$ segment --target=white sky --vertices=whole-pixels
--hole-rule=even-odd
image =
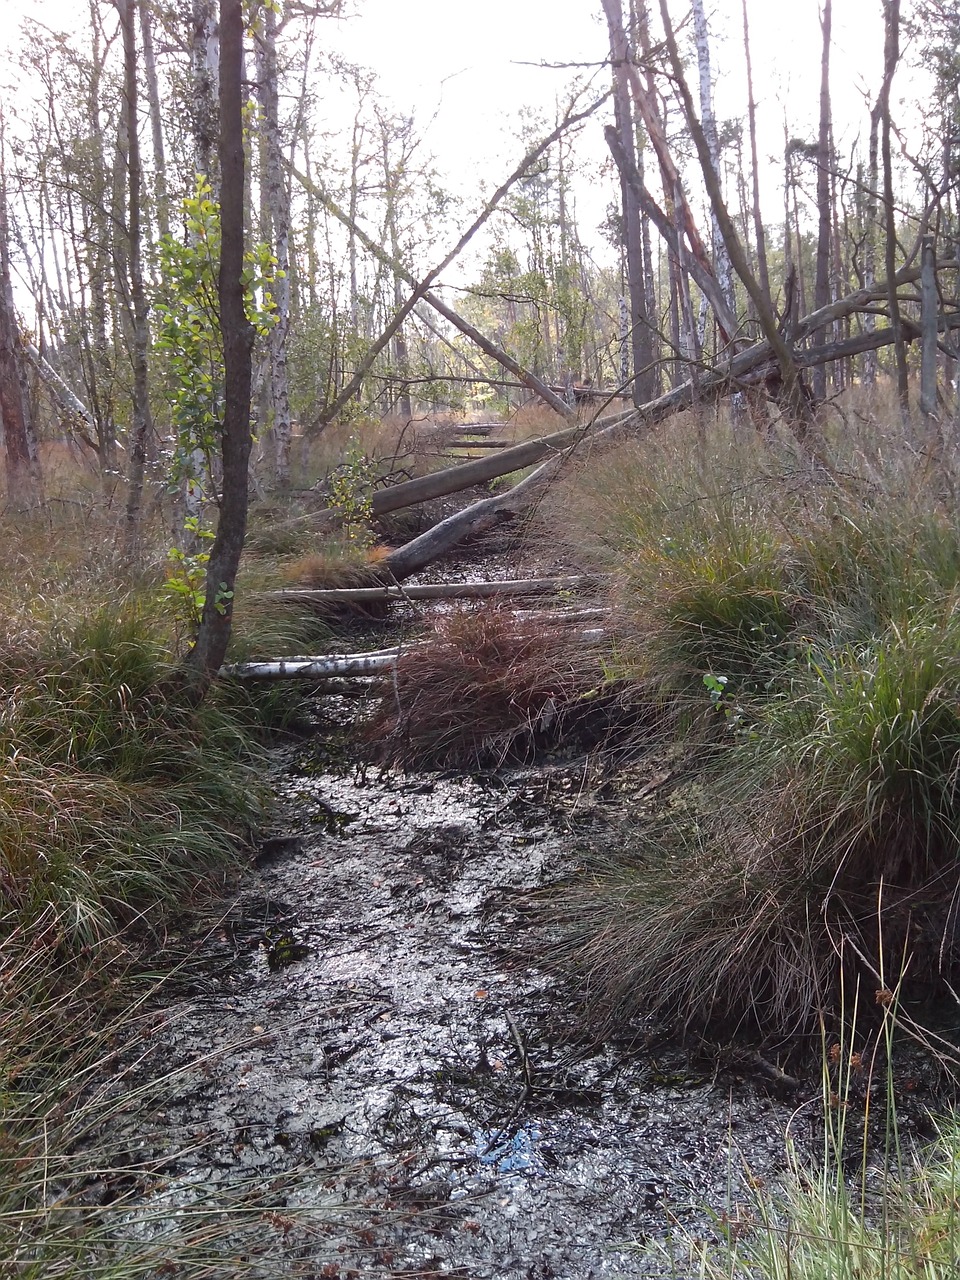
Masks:
[[[382,90],[402,110],[415,109],[423,124],[438,109],[426,138],[445,171],[498,175],[510,169],[521,153],[509,139],[519,109],[536,104],[549,111],[571,72],[543,69],[534,64],[602,62],[608,48],[600,0],[485,0],[480,8],[463,0],[356,0],[360,17],[337,23],[327,42],[351,60],[376,69]],[[783,117],[786,109],[793,133],[814,138],[819,105],[820,29],[818,0],[747,0],[763,165],[771,158],[775,164],[765,176],[765,201],[778,211],[783,149]],[[882,28],[880,0],[834,0],[832,82],[837,139],[842,151],[862,127],[864,88],[873,99],[881,72]],[[741,0],[708,0],[718,117],[746,117],[747,96],[743,56]],[[606,159],[601,130],[608,117],[601,111],[584,139],[592,155]],[[606,89],[610,72],[600,69],[595,83]],[[670,0],[676,18],[682,18],[687,6]]]
[[[399,113],[414,114],[440,174],[463,195],[467,214],[481,203],[479,189],[493,186],[514,167],[522,151],[515,138],[518,112],[524,107],[539,107],[551,116],[555,100],[573,73],[530,64],[601,62],[606,52],[606,36],[599,0],[426,0],[347,0],[356,16],[320,22],[319,37],[324,46],[376,72],[379,91]],[[818,105],[820,44],[819,0],[748,0],[755,81],[759,110],[763,201],[770,222],[780,221],[784,111],[794,135],[814,138]],[[873,98],[879,81],[882,50],[881,0],[834,0],[832,74],[836,138],[842,155],[864,127],[864,90]],[[746,86],[743,60],[741,0],[708,0],[719,118],[746,116]],[[86,20],[87,6],[76,0],[0,0],[0,48],[13,45],[19,18],[27,14],[56,29]],[[583,234],[589,240],[614,192],[613,183],[588,183],[578,202]],[[608,163],[601,130],[610,112],[605,107],[584,131],[581,149],[598,166]],[[670,0],[676,21],[686,13],[684,0]],[[595,74],[598,88],[607,88],[610,73],[602,68]],[[901,72],[899,94],[910,96],[909,79]]]

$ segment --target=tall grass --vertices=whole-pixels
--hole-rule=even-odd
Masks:
[[[610,1018],[643,1010],[688,1027],[743,1025],[772,1038],[810,1032],[834,1010],[844,966],[906,960],[908,998],[944,993],[960,961],[956,923],[960,889],[960,519],[946,495],[956,490],[952,474],[936,478],[896,440],[856,452],[839,436],[826,479],[774,442],[744,441],[719,429],[708,441],[694,430],[631,446],[579,476],[555,499],[568,543],[613,574],[614,670],[658,702],[662,714],[647,721],[686,746],[687,766],[655,815],[642,817],[550,905],[551,918],[562,927],[554,956],[580,970],[597,1011]],[[663,752],[663,739],[637,743],[637,751]]]
[[[245,849],[265,807],[264,760],[255,732],[268,716],[274,724],[282,708],[221,688],[198,708],[179,699],[173,673],[179,625],[163,602],[164,544],[159,540],[138,571],[103,549],[115,545],[114,515],[86,499],[57,506],[3,532],[8,552],[0,568],[0,1269],[24,1277],[119,1277],[164,1275],[298,1274],[291,1241],[311,1229],[303,1213],[272,1227],[282,1190],[252,1182],[228,1191],[214,1185],[175,1190],[179,1152],[138,1156],[137,1133],[149,1140],[150,1114],[179,1080],[152,1078],[145,1066],[153,1022],[146,1006],[160,997],[157,984],[137,977],[170,923],[246,862]],[[317,621],[266,605],[250,608],[236,630],[235,652],[300,650],[322,631]],[[272,569],[262,562],[244,585],[270,581]]]
[[[48,632],[28,637],[9,624],[0,646],[0,752],[0,914],[14,913],[22,921],[54,915],[64,944],[88,945],[136,918],[143,924],[184,900],[212,873],[237,864],[239,841],[257,819],[264,796],[255,779],[253,749],[240,724],[213,701],[197,710],[169,693],[170,655],[162,639],[162,627],[135,601],[123,597],[68,622],[61,617]]]
[[[899,1079],[895,1064],[898,1037],[898,993],[885,987],[884,1013],[874,1039],[856,1052],[851,1043],[824,1036],[822,1043],[821,1154],[811,1159],[801,1156],[787,1131],[785,1175],[775,1184],[764,1184],[750,1176],[749,1155],[743,1159],[748,1192],[744,1200],[727,1208],[712,1242],[686,1240],[685,1268],[695,1267],[701,1280],[952,1280],[960,1263],[960,1119],[955,1112],[934,1124],[935,1140],[921,1144],[907,1141],[898,1112]]]
[[[171,1070],[157,1069],[152,1043],[162,1020],[155,1007],[163,988],[135,976],[123,940],[109,940],[79,965],[74,961],[55,962],[35,930],[25,931],[8,922],[0,949],[0,1109],[0,1273],[35,1280],[123,1280],[170,1275],[286,1277],[315,1274],[321,1257],[336,1256],[330,1237],[341,1233],[350,1211],[336,1201],[313,1169],[299,1168],[267,1180],[251,1176],[217,1180],[214,1171],[223,1154],[212,1149],[216,1139],[165,1137],[153,1118],[189,1086],[193,1074],[216,1068],[216,1053]]]

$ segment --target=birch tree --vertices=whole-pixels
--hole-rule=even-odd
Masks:
[[[717,174],[721,173],[721,159],[717,125],[713,102],[709,32],[703,0],[692,0],[692,6],[699,75],[699,90],[702,127],[713,166]],[[721,233],[715,210],[711,206],[711,236],[716,276],[723,295],[732,311],[734,307],[733,275],[729,255]]]
[[[831,218],[831,189],[830,176],[832,160],[830,143],[832,130],[830,90],[830,62],[832,15],[832,0],[824,0],[821,16],[822,44],[818,139],[816,153],[816,195],[818,223],[814,309],[818,310],[827,306],[830,300]],[[821,401],[826,398],[827,374],[826,365],[817,365],[813,374],[813,391],[816,398]],[[825,326],[813,336],[814,347],[826,345],[828,335]]]

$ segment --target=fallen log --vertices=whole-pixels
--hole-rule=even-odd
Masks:
[[[224,665],[220,671],[220,678],[242,681],[265,680],[321,680],[374,675],[390,669],[395,666],[401,654],[429,647],[429,641],[421,641],[416,644],[366,653],[323,655],[237,663]],[[590,628],[579,632],[579,638],[589,642],[603,637],[604,628]]]
[[[449,456],[469,457],[469,454],[461,454],[454,451],[460,450],[478,450],[482,451],[501,450],[511,447],[509,441],[483,439],[479,440],[461,439],[451,440],[446,446],[445,451]]]
[[[221,668],[220,677],[241,681],[297,679],[315,680],[372,675],[391,668],[396,664],[399,650],[365,654],[323,655],[312,657],[280,659],[228,664]]]
[[[562,577],[459,583],[418,584],[405,587],[394,586],[318,589],[295,588],[263,593],[265,598],[301,603],[328,604],[418,601],[445,599],[478,599],[502,596],[546,595],[562,591],[571,591],[594,585],[597,579],[588,575],[570,575]]]
[[[373,515],[381,515],[454,493],[537,463],[550,454],[566,448],[577,439],[633,418],[633,410],[628,410],[599,420],[593,425],[578,425],[498,451],[491,456],[478,458],[462,464],[377,490],[372,496],[371,506]]]
[[[562,449],[553,448],[554,455],[505,493],[478,501],[446,518],[409,542],[391,551],[380,564],[381,571],[398,582],[427,566],[449,550],[477,534],[513,519],[522,507],[545,488],[581,443],[608,445],[620,437],[628,426],[657,424],[678,411],[711,402],[743,388],[767,382],[780,371],[769,345],[763,342],[733,357],[722,371],[687,382],[625,415],[619,415],[608,425],[590,430],[579,429],[579,438]],[[887,328],[859,335],[828,346],[797,352],[797,365],[807,367],[887,345],[893,342],[893,329]],[[941,315],[939,328],[945,332],[960,327],[960,311]],[[904,341],[911,342],[921,335],[919,327],[905,326]]]

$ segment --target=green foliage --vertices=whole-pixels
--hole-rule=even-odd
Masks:
[[[206,594],[206,567],[209,561],[209,552],[191,552],[175,546],[167,550],[167,576],[162,586],[161,596],[171,606],[174,617],[187,634],[194,634],[201,620]],[[199,542],[211,542],[215,536],[212,530],[202,527],[197,516],[188,516],[184,522],[185,531]]]
[[[375,540],[371,525],[373,514],[372,501],[376,464],[366,456],[359,441],[355,439],[351,443],[344,459],[329,477],[329,507],[338,513],[343,523],[343,528],[348,544],[362,548],[371,546]]]
[[[204,488],[214,473],[214,460],[218,454],[224,401],[222,336],[220,331],[218,285],[221,240],[220,211],[207,179],[198,175],[194,193],[182,202],[185,238],[163,237],[159,246],[160,287],[154,302],[159,325],[155,346],[167,369],[167,390],[176,440],[171,476],[172,484],[187,481]],[[276,320],[272,289],[276,279],[275,262],[266,244],[258,243],[245,253],[244,279],[247,315],[259,336],[267,335]]]

